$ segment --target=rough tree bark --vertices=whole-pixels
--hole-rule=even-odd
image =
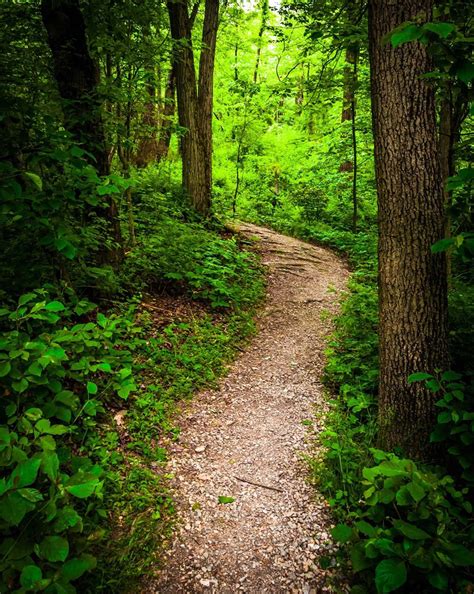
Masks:
[[[429,454],[429,436],[435,417],[435,396],[420,383],[408,384],[407,379],[410,374],[421,371],[432,372],[448,365],[447,333],[447,290],[445,258],[442,254],[432,255],[430,246],[444,236],[444,196],[437,145],[434,93],[432,86],[419,76],[432,69],[426,47],[418,43],[407,43],[395,49],[383,38],[401,23],[412,20],[431,20],[433,0],[369,0],[369,26],[374,136],[379,213],[380,371],[379,420],[381,446],[391,450],[399,446],[408,456],[423,458]]]
[[[84,19],[77,0],[41,0],[41,13],[53,59],[54,74],[63,103],[65,126],[78,144],[84,144],[86,148],[94,157],[93,165],[97,168],[99,175],[106,175],[110,174],[109,157],[101,111],[101,104],[97,92],[99,80],[99,69],[91,57],[88,51]],[[111,227],[113,239],[120,245],[122,240],[117,206],[112,197],[108,197],[107,218]],[[118,258],[118,250],[113,250],[112,259]]]
[[[175,55],[176,83],[179,123],[186,131],[181,140],[183,185],[197,211],[205,216],[209,215],[211,203],[212,166],[212,119],[214,63],[218,23],[219,5],[218,0],[206,0],[202,37],[202,46],[198,76],[195,67],[191,33],[195,10],[189,17],[187,0],[168,1],[168,7],[172,37],[175,43]]]

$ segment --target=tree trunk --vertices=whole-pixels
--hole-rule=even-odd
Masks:
[[[175,112],[176,77],[176,68],[174,63],[172,63],[169,73],[165,92],[164,103],[161,113],[161,123],[156,156],[157,163],[159,163],[162,159],[167,157],[171,140],[172,128],[172,122]]]
[[[369,18],[373,119],[379,214],[380,364],[379,433],[381,446],[387,449],[401,448],[406,455],[424,458],[429,452],[429,436],[435,417],[435,395],[427,390],[422,383],[407,384],[409,374],[422,371],[431,373],[448,366],[447,331],[447,291],[445,255],[431,253],[430,246],[444,236],[444,197],[437,145],[434,93],[432,86],[420,76],[432,69],[426,47],[417,42],[407,43],[395,49],[388,43],[384,43],[384,37],[401,23],[421,19],[431,21],[432,0],[369,0]]]
[[[257,53],[253,76],[253,81],[255,85],[258,80],[258,74],[261,56],[262,45],[263,35],[267,27],[267,23],[269,14],[269,5],[268,0],[261,0],[261,25],[258,34],[257,49]]]
[[[197,82],[192,43],[191,28],[194,17],[189,18],[187,0],[168,1],[172,39],[176,42],[174,61],[176,68],[176,81],[179,123],[186,131],[181,140],[183,185],[197,211],[206,216],[210,213],[211,202],[212,162],[212,117],[214,61],[217,35],[219,0],[206,0],[202,39],[203,47],[200,58],[199,78]]]
[[[88,50],[84,20],[77,0],[41,0],[41,13],[53,59],[54,73],[60,95],[64,102],[64,110],[65,126],[78,144],[84,144],[86,149],[94,156],[93,164],[101,176],[110,174],[109,158],[104,127],[101,112],[101,104],[97,92],[100,74],[99,69],[92,59]],[[107,197],[108,209],[107,218],[111,226],[113,238],[119,246],[122,240],[117,206],[112,197]],[[113,250],[112,259],[118,259],[118,250]]]

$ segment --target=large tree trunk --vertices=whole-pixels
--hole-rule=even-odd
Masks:
[[[77,0],[42,0],[41,5],[42,18],[48,37],[48,41],[53,57],[54,73],[60,95],[64,102],[64,111],[65,125],[77,143],[82,144],[94,157],[93,165],[97,168],[99,175],[106,175],[110,174],[109,158],[97,87],[99,80],[99,69],[92,59],[88,50],[84,20]],[[107,218],[111,226],[114,240],[120,245],[122,239],[116,202],[109,196]],[[114,250],[113,259],[119,253]]]
[[[418,43],[407,43],[395,49],[388,43],[384,43],[384,36],[406,20],[431,20],[432,0],[369,0],[369,15],[372,96],[376,170],[379,207],[380,369],[379,421],[381,446],[391,450],[399,446],[408,456],[423,457],[428,453],[429,434],[435,418],[435,396],[420,383],[408,384],[407,379],[410,374],[421,371],[433,373],[448,366],[447,335],[447,291],[445,257],[441,254],[432,255],[430,246],[444,236],[444,197],[437,145],[434,93],[432,86],[420,76],[431,69],[430,59],[425,46]]]
[[[176,44],[175,53],[176,82],[179,123],[186,131],[181,140],[183,185],[197,211],[205,216],[209,215],[211,203],[212,158],[212,117],[214,61],[218,21],[219,0],[206,0],[202,38],[203,46],[200,59],[199,80],[197,80],[192,43],[191,29],[194,16],[189,16],[186,0],[168,1],[168,7],[172,37]]]

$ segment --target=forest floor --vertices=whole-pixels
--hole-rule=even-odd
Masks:
[[[256,247],[268,269],[267,299],[258,321],[258,334],[234,364],[218,389],[199,393],[176,420],[181,429],[179,440],[169,445],[170,457],[168,472],[174,475],[175,498],[180,521],[173,540],[163,560],[163,567],[143,588],[142,592],[163,594],[170,593],[308,593],[330,592],[338,573],[334,557],[336,547],[329,536],[332,522],[327,504],[308,482],[308,468],[304,461],[304,452],[314,451],[326,407],[321,378],[324,365],[325,341],[332,328],[331,320],[337,311],[340,294],[345,288],[349,273],[346,264],[331,251],[249,224],[240,224],[240,231],[247,237],[256,239]],[[321,569],[317,559],[322,556],[331,558],[328,569]],[[230,503],[219,503],[219,497],[234,498]]]

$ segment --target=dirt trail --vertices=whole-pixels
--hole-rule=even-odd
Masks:
[[[207,593],[232,594],[239,592],[258,594],[330,592],[334,569],[321,570],[317,560],[320,555],[330,555],[335,550],[329,535],[331,524],[326,504],[305,481],[306,470],[300,455],[308,447],[307,430],[303,422],[325,407],[320,378],[324,362],[324,339],[331,327],[325,312],[335,313],[339,294],[345,288],[348,272],[343,262],[332,252],[254,225],[243,224],[239,227],[246,236],[259,238],[258,247],[269,270],[268,298],[260,319],[258,335],[236,362],[218,390],[205,392],[197,396],[178,424],[183,428],[179,441],[172,446],[169,472],[175,473],[176,498],[182,523],[166,556],[164,568],[142,591],[152,593]],[[218,496],[234,497],[234,503],[218,504]]]

